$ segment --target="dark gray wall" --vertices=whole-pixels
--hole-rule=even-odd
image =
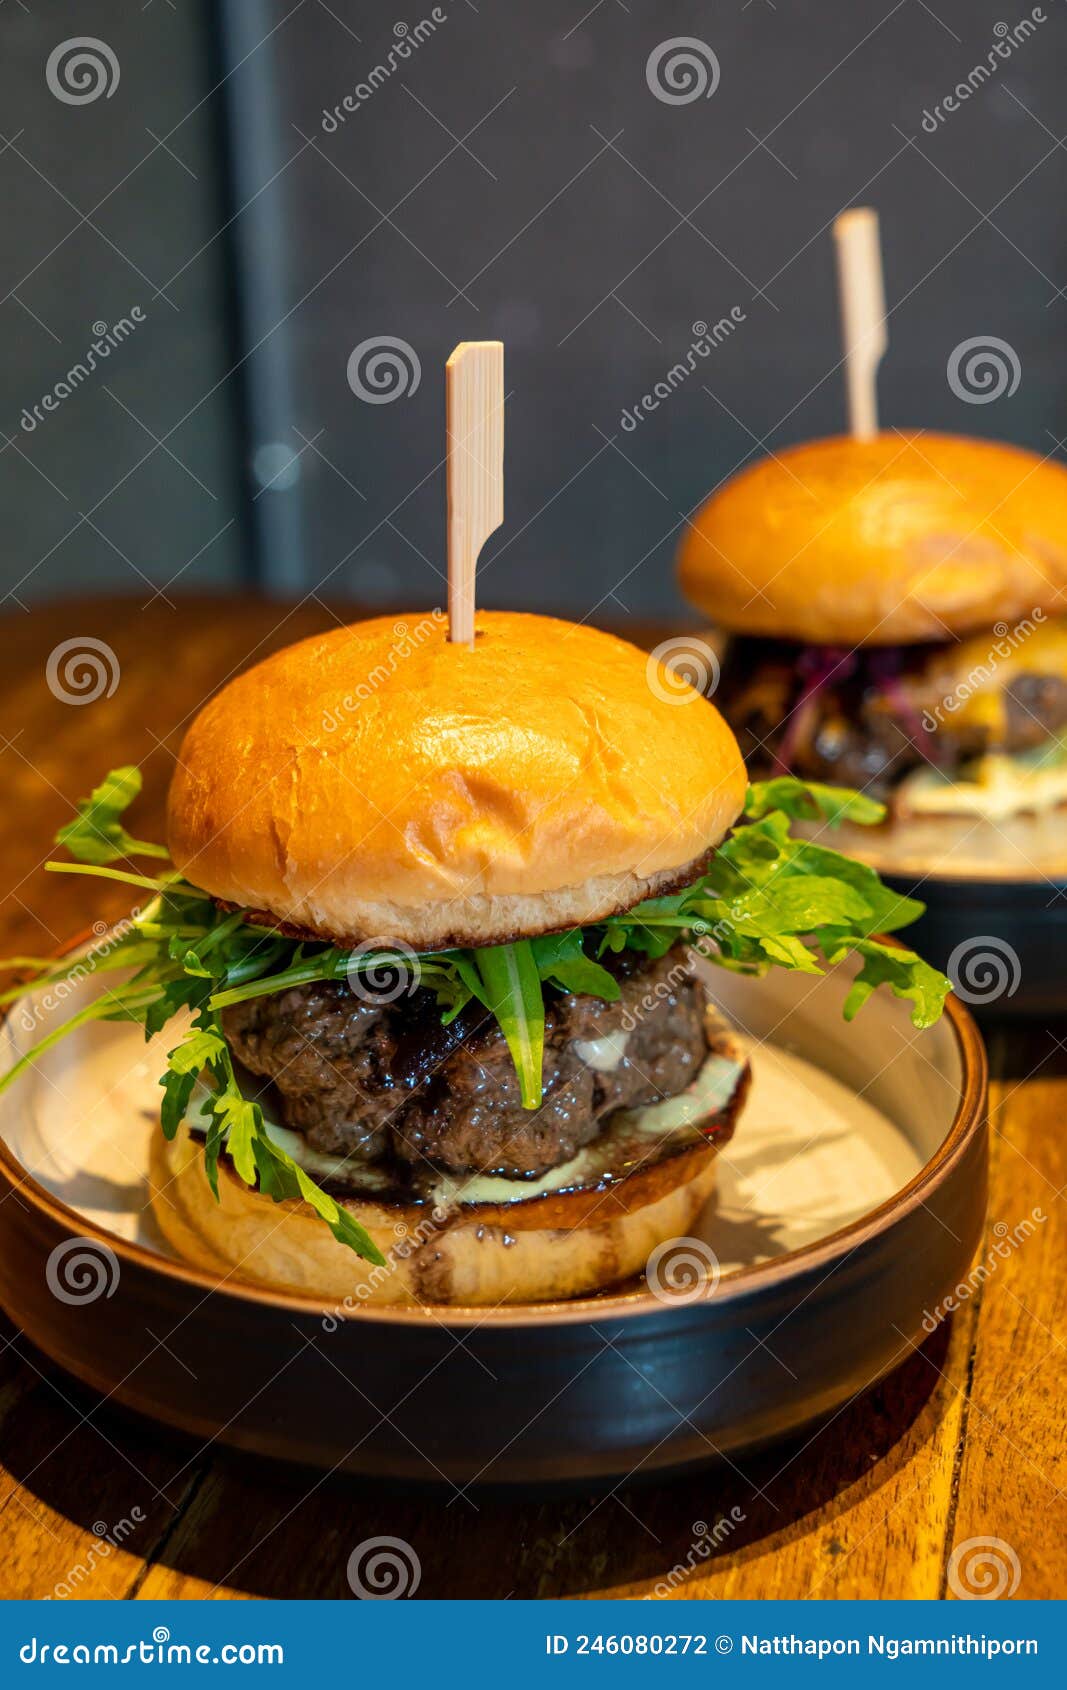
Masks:
[[[470,6],[451,0],[445,21],[337,127],[322,116],[389,59],[393,8],[302,5],[273,39],[282,172],[256,205],[286,231],[281,245],[291,388],[270,419],[270,432],[304,447],[299,486],[269,502],[304,499],[302,572],[364,595],[439,599],[442,561],[442,361],[459,338],[501,336],[507,344],[507,524],[484,555],[482,602],[559,604],[584,613],[612,593],[604,609],[674,610],[671,561],[682,516],[723,476],[758,451],[843,426],[829,220],[850,202],[875,204],[882,216],[892,345],[881,374],[882,421],[1002,436],[1048,452],[1067,429],[1064,189],[1063,98],[1067,21],[1054,0],[1035,29],[943,124],[922,119],[1025,13],[998,0],[801,0],[644,3],[576,0]],[[409,342],[422,364],[419,390],[386,406],[360,402],[346,384],[346,360],[357,342],[386,334]],[[1008,342],[1022,366],[1017,392],[989,404],[966,403],[949,389],[946,362],[961,340],[992,335]],[[645,67],[658,43],[693,36],[714,50],[722,76],[712,97],[671,105],[652,96]],[[734,306],[745,320],[657,412],[626,433],[620,417],[689,350],[695,321],[718,321]],[[290,533],[275,568],[295,561]],[[264,8],[280,19],[289,0]]]
[[[211,51],[201,7],[157,1],[145,7],[104,0],[73,6],[53,0],[11,1],[0,10],[0,181],[3,215],[0,249],[0,503],[4,524],[0,592],[6,608],[63,592],[170,590],[237,579],[243,518],[235,469],[234,382],[223,379],[232,361],[226,318],[225,216]],[[101,53],[95,55],[105,76],[97,99],[67,104],[49,88],[45,67],[58,44],[83,34],[104,41],[118,63],[118,81]],[[77,363],[86,368],[97,324],[113,325],[125,318],[134,330],[58,401],[53,390]],[[95,85],[74,68],[71,88],[58,67],[53,80],[65,92],[85,93]],[[46,393],[57,408],[43,410]]]
[[[883,421],[1006,437],[1047,452],[1067,430],[1063,100],[1067,31],[1061,0],[1047,0],[1033,36],[1016,47],[1001,32],[1031,13],[990,0],[725,0],[709,3],[450,0],[418,47],[410,42],[429,5],[410,10],[333,0],[223,0],[213,10],[233,72],[217,93],[199,7],[35,4],[27,14],[10,2],[0,10],[4,134],[23,134],[0,158],[5,195],[4,332],[4,585],[25,597],[73,585],[233,579],[242,511],[253,517],[262,567],[274,589],[352,594],[369,601],[440,602],[443,570],[443,361],[456,340],[500,335],[507,344],[507,522],[483,558],[482,602],[677,613],[670,566],[680,523],[705,492],[753,454],[843,423],[829,221],[848,203],[874,203],[882,214],[892,343],[880,379]],[[111,320],[140,299],[148,318],[100,379],[94,378],[29,437],[17,420],[85,346],[93,319]],[[123,67],[114,97],[70,108],[47,92],[43,68],[51,47],[74,29],[110,41]],[[383,335],[406,342],[422,367],[418,387],[384,405],[357,398],[345,376],[353,348]],[[648,56],[672,37],[694,37],[714,52],[721,76],[712,97],[667,104],[649,89]],[[1007,343],[1021,373],[1015,393],[972,404],[951,389],[945,366],[961,341],[991,336]],[[716,323],[733,309],[745,319],[656,412],[629,431],[620,420],[690,350],[696,322]],[[923,118],[1001,42],[1006,54],[943,123]],[[236,347],[225,315],[227,242],[240,266],[245,315]],[[224,98],[238,144],[225,206],[216,126]],[[336,125],[322,116],[370,80],[374,91]],[[259,497],[242,502],[237,472],[246,461],[260,473]],[[251,438],[232,445],[243,391],[252,403]],[[131,470],[154,443],[117,399],[168,445]],[[77,219],[103,198],[92,228]]]

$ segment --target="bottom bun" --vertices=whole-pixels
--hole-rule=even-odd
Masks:
[[[539,1198],[507,1205],[463,1205],[451,1212],[350,1197],[337,1199],[366,1230],[387,1260],[384,1265],[372,1265],[338,1243],[308,1205],[288,1199],[278,1203],[242,1183],[226,1160],[219,1163],[219,1203],[214,1199],[204,1171],[202,1148],[184,1129],[171,1144],[159,1136],[152,1149],[152,1206],[161,1231],[183,1260],[219,1275],[336,1301],[344,1313],[361,1306],[420,1303],[481,1306],[563,1299],[587,1294],[640,1272],[657,1243],[687,1234],[713,1189],[715,1149],[705,1145],[690,1154],[663,1191],[626,1209],[607,1201],[595,1218],[568,1220],[567,1205],[584,1194],[570,1193],[553,1198],[553,1214],[539,1222],[519,1211],[541,1207]]]
[[[555,1186],[529,1186],[501,1179],[446,1181],[419,1203],[380,1194],[326,1187],[368,1233],[385,1258],[384,1266],[369,1263],[339,1243],[307,1204],[294,1199],[277,1202],[242,1182],[225,1154],[219,1160],[219,1201],[213,1195],[204,1170],[202,1141],[184,1125],[171,1143],[158,1134],[153,1139],[149,1175],[153,1213],[165,1238],[182,1260],[220,1276],[322,1298],[337,1305],[339,1316],[363,1306],[409,1304],[488,1306],[556,1300],[589,1294],[640,1274],[656,1245],[688,1235],[713,1189],[717,1148],[729,1138],[748,1087],[749,1068],[733,1043],[725,1055],[723,1041],[688,1094],[644,1110],[619,1113],[593,1143],[557,1173]]]

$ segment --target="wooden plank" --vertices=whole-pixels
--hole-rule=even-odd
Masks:
[[[11,742],[2,756],[9,810],[19,825],[4,829],[0,850],[0,954],[46,950],[102,919],[113,920],[130,907],[125,888],[44,873],[51,835],[110,762],[144,762],[145,791],[138,807],[138,825],[147,837],[162,837],[165,791],[184,718],[258,645],[262,651],[330,624],[329,614],[317,605],[299,612],[248,601],[196,600],[181,606],[87,601],[3,619],[5,656],[4,729]],[[126,1419],[103,1407],[23,1342],[0,1316],[0,1448],[0,1510],[5,1547],[4,1597],[49,1595],[122,1596],[133,1588],[149,1556],[164,1543],[199,1480],[206,1458],[187,1468],[191,1446],[162,1430]],[[48,657],[66,639],[85,649],[86,638],[104,643],[114,656],[115,690],[87,704],[65,703],[47,683]]]
[[[981,1290],[965,1447],[948,1552],[975,1539],[996,1539],[999,1545],[986,1552],[985,1576],[994,1577],[1000,1567],[1008,1584],[1014,1583],[1014,1555],[1018,1563],[1018,1598],[1062,1598],[1067,1520],[1067,1212],[1063,1190],[1067,1182],[1067,1057],[1050,1032],[1023,1040],[1021,1035],[1004,1036],[1004,1053],[1018,1077],[999,1086],[994,1108],[990,1222],[983,1261],[988,1273]],[[965,1583],[970,1553],[961,1553],[955,1578]],[[980,1549],[973,1576],[983,1576]]]
[[[738,1457],[739,1473],[712,1474],[691,1484],[688,1515],[710,1526],[710,1533],[664,1531],[655,1517],[647,1521],[663,1539],[662,1549],[651,1557],[654,1569],[641,1579],[594,1592],[614,1596],[668,1595],[687,1598],[931,1598],[938,1592],[944,1536],[951,1506],[953,1468],[960,1435],[973,1320],[966,1316],[932,1338],[887,1379],[808,1437],[758,1458]],[[735,1529],[730,1522],[735,1507],[745,1517]]]
[[[190,1449],[164,1432],[110,1412],[17,1337],[7,1321],[0,1316],[7,1345],[0,1382],[0,1433],[4,1454],[0,1485],[0,1528],[4,1543],[3,1598],[121,1598],[130,1592],[146,1561],[164,1540],[197,1483],[203,1460],[187,1466]]]

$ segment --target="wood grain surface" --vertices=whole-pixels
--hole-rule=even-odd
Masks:
[[[348,1597],[347,1558],[359,1542],[382,1534],[407,1540],[422,1562],[421,1596],[941,1597],[967,1579],[973,1539],[992,1539],[1019,1597],[1063,1596],[1067,1532],[1067,1028],[1038,1026],[993,1031],[993,1177],[987,1236],[974,1296],[889,1378],[813,1434],[699,1475],[592,1496],[443,1499],[280,1467],[195,1442],[97,1403],[0,1319],[0,1515],[4,1548],[0,1597]],[[184,725],[205,697],[239,666],[337,618],[316,601],[296,610],[240,599],[84,602],[16,615],[2,622],[0,746],[5,798],[0,867],[0,953],[38,952],[127,907],[121,888],[43,873],[49,840],[76,800],[111,763],[139,762],[146,778],[137,831],[159,837],[166,784]],[[88,636],[108,644],[119,676],[113,693],[84,706],[61,702],[48,687],[47,661],[61,640]],[[1019,1244],[1010,1241],[1024,1219],[1030,1228]]]

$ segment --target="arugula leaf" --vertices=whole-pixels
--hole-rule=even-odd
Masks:
[[[504,945],[481,948],[472,953],[480,985],[479,997],[494,1014],[509,1047],[519,1079],[523,1108],[530,1110],[540,1107],[543,1092],[544,1003],[540,976],[531,941],[526,940]]]
[[[812,782],[804,782],[791,775],[784,775],[751,784],[747,793],[744,811],[747,820],[759,820],[774,810],[781,810],[794,819],[807,820],[826,820],[832,828],[847,820],[863,825],[874,825],[884,820],[887,811],[884,805],[855,790]]]
[[[440,960],[440,968],[429,973],[423,969],[422,983],[435,991],[437,1004],[442,1010],[442,1025],[449,1025],[472,998],[482,1002],[482,982],[470,954],[461,950],[445,954]]]
[[[212,1113],[225,1140],[226,1147],[238,1175],[245,1184],[254,1185],[256,1180],[256,1164],[254,1152],[254,1141],[264,1130],[262,1111],[258,1102],[246,1100],[235,1088],[221,1091],[212,1106]]]
[[[168,853],[165,847],[134,839],[123,827],[119,818],[141,790],[142,778],[139,769],[131,765],[113,769],[85,801],[78,802],[76,819],[57,830],[54,843],[67,849],[78,861],[99,865],[107,864],[124,857],[143,855],[166,858]]]
[[[599,963],[587,955],[584,949],[582,930],[576,928],[564,933],[541,936],[530,941],[534,961],[541,979],[554,985],[564,992],[597,997],[605,1001],[617,1001],[621,991],[618,981]]]
[[[221,1032],[214,1028],[196,1028],[175,1049],[168,1053],[168,1063],[171,1070],[178,1074],[197,1073],[211,1061],[220,1059],[226,1048]]]
[[[920,901],[890,891],[873,868],[822,845],[792,837],[787,817],[780,811],[737,829],[717,852],[704,883],[725,896],[740,896],[740,887],[768,886],[770,898],[784,897],[786,881],[803,874],[823,883],[827,914],[821,915],[813,902],[811,930],[835,924],[831,909],[841,902],[841,888],[850,887],[868,908],[864,917],[858,910],[847,920],[862,933],[893,931],[918,919],[925,907]]]
[[[259,1102],[244,1098],[237,1083],[228,1046],[217,1021],[205,1007],[200,1022],[168,1056],[168,1072],[160,1082],[165,1091],[162,1112],[164,1134],[172,1139],[185,1116],[197,1078],[206,1072],[214,1088],[204,1148],[205,1171],[213,1193],[218,1200],[218,1160],[223,1147],[229,1152],[237,1176],[247,1185],[256,1185],[276,1202],[288,1197],[306,1202],[328,1224],[335,1237],[369,1262],[380,1265],[386,1260],[365,1229],[308,1175],[268,1134]]]
[[[868,921],[872,913],[871,906],[848,881],[827,875],[794,870],[790,863],[777,879],[771,879],[768,884],[755,886],[730,902],[728,908],[729,920],[735,931],[752,936],[810,933],[822,926],[857,926]]]
[[[181,1071],[170,1067],[160,1082],[164,1090],[164,1096],[161,1108],[161,1122],[164,1135],[168,1141],[173,1140],[184,1120],[198,1076],[197,1070]]]
[[[385,1265],[385,1258],[366,1231],[353,1217],[350,1212],[314,1183],[302,1168],[272,1140],[263,1133],[252,1139],[252,1149],[255,1160],[260,1190],[277,1202],[287,1198],[303,1200],[324,1220],[337,1240],[374,1265]]]
[[[759,974],[776,965],[815,975],[822,971],[817,953],[833,964],[853,950],[867,959],[851,999],[853,1015],[868,995],[866,981],[890,985],[899,995],[913,998],[915,1025],[927,1025],[926,1015],[936,1016],[944,996],[944,978],[911,953],[885,947],[871,951],[873,933],[893,931],[915,920],[925,907],[916,900],[890,892],[873,869],[828,848],[791,836],[787,814],[773,810],[736,828],[717,850],[704,879],[674,896],[649,901],[605,924],[601,949],[638,949],[659,955],[686,932],[694,936],[708,959],[727,969]]]
[[[604,935],[600,947],[601,954],[606,948],[618,953],[628,948],[656,959],[664,955],[692,924],[691,914],[683,914],[687,893],[645,901],[623,916],[610,918],[604,925]]]
[[[144,1022],[146,1040],[160,1032],[179,1010],[186,1008],[199,1008],[203,1006],[210,990],[210,984],[196,978],[180,977],[163,985],[158,997],[145,1013]]]
[[[791,860],[797,869],[833,878],[840,884],[846,884],[854,889],[868,906],[868,917],[860,930],[868,934],[875,932],[890,933],[914,922],[924,913],[925,906],[921,901],[893,891],[882,882],[876,870],[867,865],[817,844],[801,841],[795,843]]]
[[[947,995],[952,989],[951,981],[912,952],[893,946],[884,945],[872,939],[845,941],[827,953],[827,959],[831,964],[841,960],[850,950],[866,959],[850,990],[843,1009],[844,1018],[850,1022],[877,987],[889,984],[895,996],[912,1000],[914,1007],[911,1020],[919,1028],[930,1026],[940,1018]]]

